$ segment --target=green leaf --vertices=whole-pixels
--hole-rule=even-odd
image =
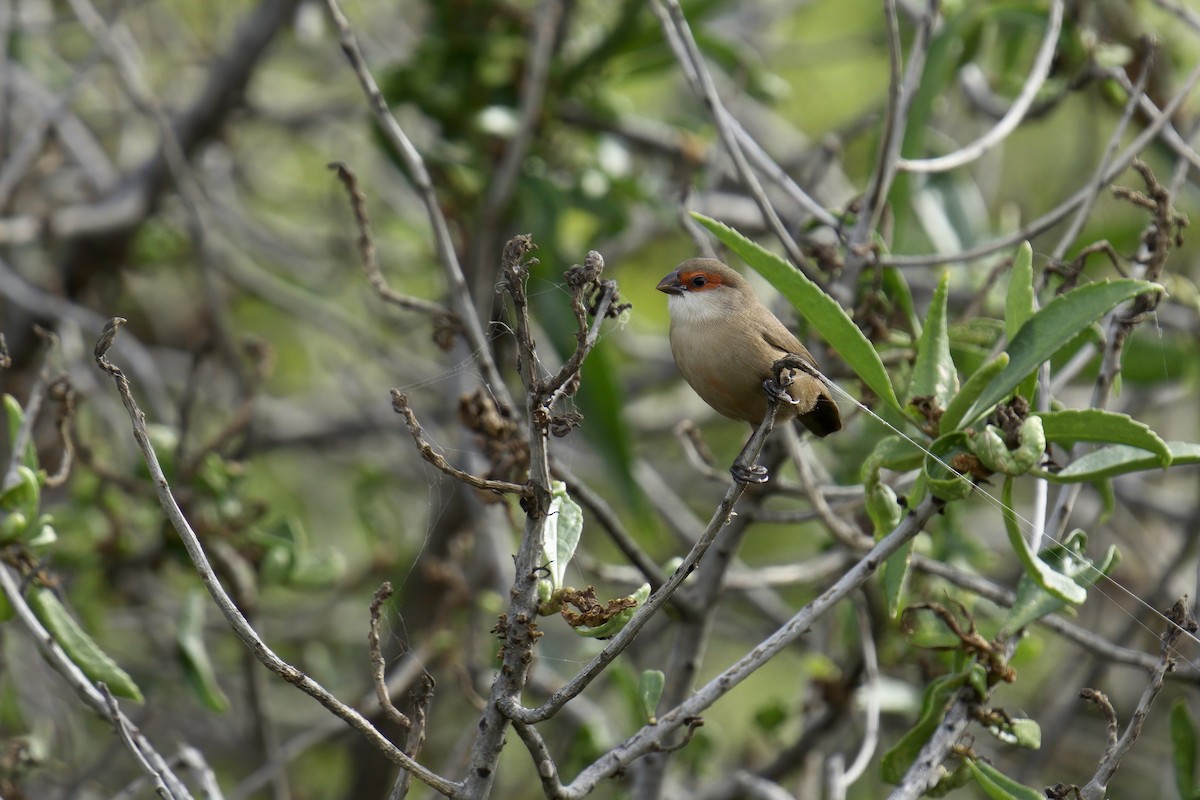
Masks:
[[[1013,340],[1021,328],[1036,311],[1032,264],[1032,248],[1027,240],[1018,249],[1010,274],[1006,298],[1005,319],[1006,335],[1009,341]],[[1032,402],[1036,387],[1036,374],[1031,374],[1018,388],[1018,394]]]
[[[939,437],[929,447],[924,460],[923,475],[927,478],[929,490],[936,496],[947,501],[965,499],[974,489],[974,484],[969,475],[965,475],[955,471],[953,467],[954,461],[957,456],[971,453],[969,440],[966,434],[959,430]]]
[[[896,619],[902,610],[905,591],[907,586],[912,553],[915,542],[911,540],[885,560],[882,577],[884,588],[887,612],[891,619]]]
[[[1195,782],[1197,741],[1195,724],[1191,717],[1186,700],[1180,698],[1171,708],[1169,720],[1172,755],[1176,784],[1181,800],[1190,800],[1197,795],[1197,787]]]
[[[1025,574],[1035,582],[1038,587],[1063,603],[1080,604],[1086,600],[1086,590],[1070,578],[1053,570],[1033,552],[1020,531],[1013,506],[1012,491],[1012,476],[1006,478],[1002,493],[1003,518],[1010,543],[1025,569]]]
[[[898,784],[917,757],[921,749],[939,725],[945,713],[948,702],[956,690],[962,686],[965,680],[964,674],[960,673],[941,677],[931,682],[925,692],[920,716],[917,723],[891,748],[883,756],[881,762],[881,772],[883,780],[889,783]]]
[[[1032,250],[1031,244],[1027,240],[1019,247],[1012,266],[1009,279],[1005,310],[1005,329],[1007,338],[1011,341],[1017,334],[1021,328],[1035,313],[1035,301],[1033,285]]]
[[[1019,783],[985,762],[967,758],[967,762],[977,783],[991,800],[1045,800],[1045,794],[1037,790]]]
[[[1047,441],[1068,444],[1080,441],[1101,442],[1133,446],[1157,454],[1159,458],[1157,466],[1165,468],[1171,464],[1172,452],[1166,443],[1145,424],[1127,415],[1096,409],[1083,409],[1039,413]]]
[[[1134,472],[1161,468],[1161,457],[1153,454],[1142,448],[1125,445],[1115,445],[1102,448],[1082,456],[1057,473],[1036,471],[1035,475],[1056,483],[1071,483],[1098,480]],[[1200,444],[1175,441],[1165,443],[1171,454],[1170,465],[1177,466],[1200,463]]]
[[[0,509],[17,512],[28,521],[37,520],[39,516],[41,484],[39,474],[25,464],[21,464],[16,467],[17,481],[0,495]]]
[[[1002,353],[976,371],[965,383],[945,409],[940,422],[940,432],[944,434],[953,432],[963,427],[962,423],[968,409],[982,394],[991,381],[1008,366],[1010,359],[1007,353]]]
[[[920,467],[924,454],[919,445],[907,438],[893,434],[880,439],[864,463],[860,473],[863,481],[868,482],[878,478],[879,469],[885,468],[900,472]]]
[[[920,337],[922,330],[922,325],[916,314],[912,294],[901,270],[894,267],[882,269],[881,280],[881,285],[884,292],[896,305],[903,314],[908,323],[915,337]]]
[[[647,722],[652,725],[657,723],[656,710],[665,686],[665,674],[659,670],[646,670],[641,673],[638,688],[638,696]]]
[[[1114,546],[1110,547],[1098,565],[1085,556],[1087,537],[1081,530],[1076,529],[1066,535],[1062,541],[1042,551],[1039,558],[1052,572],[1068,576],[1078,585],[1086,590],[1103,576],[1108,576],[1120,561],[1120,553]],[[1016,599],[1001,629],[1001,634],[1008,636],[1066,605],[1064,601],[1045,590],[1032,576],[1024,574],[1018,584]]]
[[[81,627],[59,601],[53,590],[40,586],[32,586],[26,597],[31,610],[64,652],[92,682],[104,682],[113,695],[130,699],[140,703],[143,699],[142,693],[133,680]]]
[[[934,397],[940,409],[945,409],[959,390],[959,378],[951,355],[946,320],[946,300],[948,291],[949,273],[944,272],[935,289],[923,330],[917,344],[917,352],[905,405],[912,403],[914,397]]]
[[[551,500],[543,545],[543,556],[548,565],[553,589],[557,590],[563,587],[567,567],[572,559],[581,536],[583,521],[582,509],[568,495],[565,483],[561,481],[553,481],[551,488]]]
[[[692,216],[748,264],[762,275],[801,312],[805,318],[839,354],[862,381],[879,397],[896,411],[903,413],[887,372],[876,350],[841,306],[818,286],[778,256],[764,249],[738,232],[717,221],[692,211]]]
[[[204,629],[206,594],[200,591],[191,591],[184,602],[176,638],[177,646],[187,681],[202,703],[212,710],[222,714],[229,708],[229,701],[220,686],[204,641]]]
[[[1040,749],[1042,739],[1040,726],[1036,721],[1026,718],[1014,718],[1010,717],[1001,722],[990,722],[985,726],[989,733],[998,740],[1006,744],[1014,745],[1028,749]]]
[[[3,394],[3,402],[6,413],[10,446],[16,440],[17,434],[24,420],[24,410],[15,397],[9,394]],[[21,462],[24,466],[36,472],[39,468],[36,447],[31,436]]]
[[[1057,297],[1027,320],[1006,348],[1011,360],[1007,367],[996,376],[964,416],[963,425],[969,425],[985,414],[997,403],[1009,395],[1016,386],[1060,348],[1118,304],[1141,294],[1162,290],[1159,285],[1151,282],[1129,279],[1121,279],[1087,284]]]

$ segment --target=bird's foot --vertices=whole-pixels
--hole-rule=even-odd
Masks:
[[[797,405],[799,401],[791,397],[787,392],[784,386],[772,379],[765,379],[762,384],[764,391],[771,400],[778,403],[790,405]]]
[[[736,460],[729,471],[736,482],[744,484],[761,484],[766,483],[769,479],[769,474],[767,468],[757,464],[747,464]]]

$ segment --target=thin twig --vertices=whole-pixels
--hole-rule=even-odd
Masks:
[[[106,357],[118,330],[125,320],[119,317],[112,319],[96,344],[94,355],[99,368],[112,377],[132,422],[134,436],[146,462],[160,502],[169,520],[181,539],[202,581],[233,631],[267,668],[308,695],[360,733],[392,762],[413,772],[418,779],[443,795],[452,796],[458,788],[456,784],[420,765],[389,741],[361,714],[340,701],[321,685],[274,653],[247,621],[220,583],[196,534],[182,512],[173,494],[149,439],[144,415],[134,400],[129,382],[123,372]]]
[[[1185,597],[1175,604],[1168,615],[1169,624],[1161,639],[1161,654],[1134,712],[1121,737],[1108,747],[1095,774],[1081,790],[1082,800],[1103,800],[1107,795],[1107,787],[1119,767],[1122,760],[1139,737],[1143,725],[1149,714],[1152,704],[1164,685],[1166,675],[1175,668],[1175,643],[1183,632],[1192,633],[1197,630],[1197,623],[1190,615]]]
[[[135,728],[118,706],[114,710],[106,697],[65,652],[56,640],[41,623],[26,601],[17,577],[8,565],[0,563],[0,589],[13,611],[16,618],[29,633],[42,656],[65,681],[77,697],[95,713],[109,722],[121,734],[122,740],[150,779],[158,783],[166,783],[172,792],[168,796],[182,799],[191,797],[184,785],[172,772],[165,758],[160,755],[148,739]]]
[[[373,685],[380,707],[388,718],[402,728],[407,729],[411,727],[411,720],[394,706],[387,686],[386,675],[386,661],[383,655],[380,639],[380,621],[382,605],[394,594],[391,583],[385,581],[376,592],[369,609],[370,617],[368,641],[372,670]]]
[[[900,170],[911,172],[928,173],[943,172],[963,166],[982,157],[988,150],[1001,142],[1019,126],[1048,76],[1055,54],[1063,17],[1064,0],[1054,0],[1051,5],[1049,20],[1043,40],[1029,74],[1017,98],[1002,119],[992,128],[973,142],[953,152],[935,158],[919,159],[898,158],[897,165]]]
[[[885,267],[920,267],[974,260],[1017,245],[1055,226],[1091,197],[1094,190],[1090,181],[1049,212],[1012,233],[963,251],[946,254],[899,255],[879,256],[876,263]],[[1120,175],[1163,129],[1185,101],[1200,78],[1200,63],[1198,63],[1160,114],[1114,159],[1102,178],[1106,185]]]
[[[659,717],[656,725],[644,727],[627,741],[602,756],[582,771],[578,777],[563,789],[562,797],[571,800],[584,797],[602,781],[625,767],[634,760],[662,746],[665,739],[688,720],[693,719],[807,631],[814,622],[850,593],[867,581],[885,559],[918,534],[943,504],[929,496],[889,534],[832,586],[803,608],[782,627],[734,664],[699,689],[684,702]]]
[[[526,498],[530,492],[529,486],[506,481],[483,478],[459,469],[449,464],[443,456],[435,451],[430,443],[425,439],[424,432],[409,404],[407,395],[395,388],[391,392],[393,409],[404,417],[405,423],[421,455],[427,462],[451,477],[477,489],[498,493],[512,493]]]
[[[357,244],[363,268],[372,287],[383,300],[404,309],[425,313],[457,327],[460,323],[456,315],[442,304],[404,294],[393,289],[388,283],[379,266],[364,197],[355,174],[344,162],[333,162],[327,165],[337,176],[347,191],[352,211],[359,233]]]
[[[381,131],[394,152],[405,165],[427,212],[438,256],[450,282],[451,302],[463,326],[463,330],[480,365],[485,384],[504,406],[513,407],[512,399],[494,361],[451,238],[449,227],[440,206],[432,180],[419,152],[408,138],[392,113],[365,61],[353,31],[337,0],[326,0],[326,5],[339,34],[341,47],[358,79]]]
[[[818,276],[783,223],[746,158],[731,121],[732,117],[721,101],[718,91],[680,6],[677,0],[655,0],[652,7],[662,26],[664,34],[676,55],[693,89],[706,103],[716,125],[721,139],[742,183],[750,193],[767,223],[779,240],[792,263],[811,280],[815,280]]]

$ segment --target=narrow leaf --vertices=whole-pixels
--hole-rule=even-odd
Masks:
[[[1032,248],[1027,240],[1019,247],[1011,270],[1006,298],[1005,322],[1007,340],[1012,341],[1024,324],[1036,312],[1032,264]],[[1017,393],[1032,402],[1037,383],[1036,373],[1032,373],[1018,386]]]
[[[105,683],[113,695],[130,699],[139,702],[143,701],[142,693],[131,677],[87,634],[61,603],[53,591],[47,587],[33,586],[26,597],[31,610],[64,652],[91,681]]]
[[[1020,531],[1012,503],[1012,476],[1006,478],[1002,493],[1003,515],[1007,534],[1011,545],[1021,561],[1027,575],[1042,589],[1055,598],[1065,603],[1080,604],[1086,600],[1086,590],[1077,584],[1070,578],[1053,570],[1034,553]]]
[[[552,496],[545,535],[543,553],[552,577],[553,588],[558,589],[563,587],[567,567],[572,559],[580,539],[583,525],[583,516],[581,507],[571,499],[563,482],[555,480],[552,485]]]
[[[1006,349],[1011,358],[1008,366],[997,375],[964,416],[963,424],[969,425],[985,414],[997,403],[1005,398],[1026,377],[1060,348],[1118,304],[1141,294],[1162,289],[1159,285],[1152,282],[1128,279],[1089,283],[1057,297],[1027,320]]]
[[[946,318],[946,300],[948,291],[949,273],[943,273],[935,289],[923,330],[917,344],[917,352],[906,402],[911,403],[915,397],[935,397],[940,409],[945,409],[959,389],[959,378],[951,355]]]
[[[889,618],[894,619],[898,618],[903,607],[904,596],[907,587],[914,541],[910,541],[894,553],[884,562],[883,581],[887,611]]]
[[[1081,441],[1100,442],[1132,446],[1159,455],[1157,466],[1165,468],[1171,464],[1172,452],[1166,443],[1145,424],[1126,415],[1097,409],[1084,409],[1040,413],[1047,442],[1069,443]]]
[[[1045,800],[1045,794],[1037,790],[1015,781],[986,762],[971,758],[966,761],[978,784],[991,800]]]
[[[1195,725],[1191,717],[1186,700],[1180,699],[1171,708],[1169,720],[1172,755],[1176,784],[1181,800],[1188,800],[1196,794],[1197,790],[1195,780],[1197,739]]]
[[[1027,240],[1019,247],[1012,266],[1009,279],[1005,310],[1005,332],[1010,341],[1015,337],[1021,328],[1035,314],[1032,262],[1032,248]]]
[[[945,713],[947,703],[955,691],[963,685],[966,677],[962,673],[939,677],[929,684],[924,697],[920,716],[917,723],[891,748],[883,756],[881,762],[881,770],[883,781],[894,784],[899,783],[915,760],[921,749],[939,725]]]
[[[644,670],[639,678],[638,695],[647,722],[652,725],[657,723],[656,710],[665,686],[665,674],[659,670]]]
[[[941,418],[940,433],[950,433],[963,427],[962,422],[967,410],[980,396],[993,379],[1007,367],[1010,359],[1007,353],[1002,352],[994,359],[983,366],[971,376],[947,406]]]
[[[229,701],[221,688],[204,640],[205,601],[208,595],[199,591],[194,591],[189,594],[184,603],[176,637],[177,646],[186,677],[193,690],[204,705],[214,711],[222,713],[228,709]]]
[[[1141,448],[1127,445],[1114,445],[1102,448],[1082,456],[1057,473],[1037,472],[1038,476],[1056,483],[1071,483],[1097,480],[1134,472],[1161,468],[1161,458]],[[1166,443],[1171,455],[1170,465],[1177,466],[1200,463],[1200,444],[1175,441]]]
[[[691,215],[748,264],[762,275],[801,312],[808,321],[871,390],[896,411],[902,411],[888,374],[876,350],[841,306],[818,286],[778,256],[768,251],[722,223],[697,213]]]
[[[1070,577],[1077,585],[1086,590],[1102,577],[1111,574],[1120,560],[1120,553],[1114,546],[1110,547],[1098,565],[1085,556],[1087,536],[1077,529],[1066,535],[1062,541],[1042,551],[1038,557],[1052,572]],[[1001,629],[1002,634],[1007,636],[1060,609],[1068,603],[1044,589],[1035,578],[1026,573],[1019,579],[1015,601]]]

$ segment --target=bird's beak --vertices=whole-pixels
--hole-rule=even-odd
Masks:
[[[685,292],[685,285],[680,281],[678,271],[671,272],[660,281],[656,288],[660,291],[670,295],[678,295]]]

